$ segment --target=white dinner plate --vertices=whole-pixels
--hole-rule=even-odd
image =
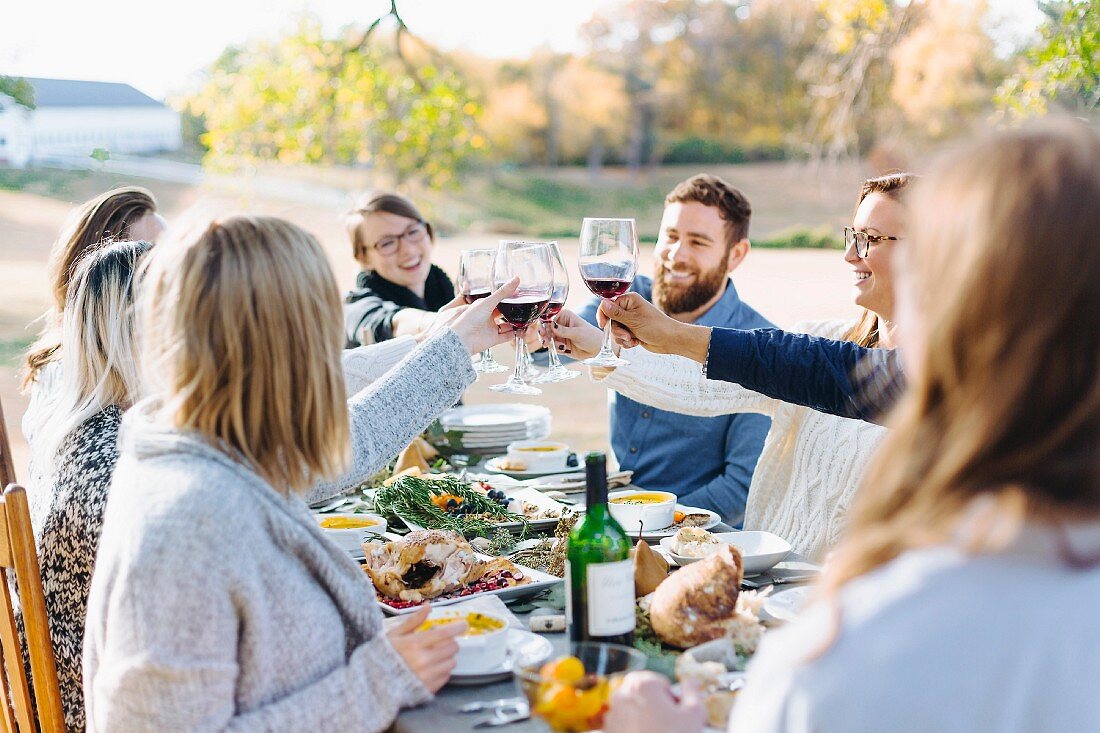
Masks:
[[[736,546],[742,555],[743,571],[746,576],[758,575],[769,570],[788,556],[792,549],[790,544],[782,538],[769,532],[748,530],[713,534],[720,542]],[[674,560],[681,566],[693,563],[703,559],[684,556],[675,553],[672,548],[673,536],[668,536],[661,540],[660,545],[668,551]]]
[[[677,504],[675,509],[686,514],[701,513],[709,515],[707,523],[700,528],[704,529],[710,529],[721,523],[721,517],[716,513],[707,509],[691,507]],[[669,527],[641,532],[640,539],[651,540],[657,540],[668,537],[672,537],[679,530],[681,526],[673,525]],[[638,529],[624,526],[623,529],[633,538],[637,539],[639,535]],[[583,504],[574,508],[578,511],[583,510]]]
[[[544,407],[519,403],[510,404],[466,405],[453,408],[443,413],[438,420],[445,429],[459,429],[480,428],[521,424],[550,416],[550,411]]]
[[[464,596],[434,598],[430,602],[433,608],[438,608],[485,595],[497,595],[503,600],[537,594],[557,584],[562,583],[563,579],[535,569],[515,564],[532,581],[526,584],[491,590]],[[407,608],[397,608],[387,603],[387,599],[383,596],[378,599],[379,605],[384,612],[391,615],[402,615],[411,613],[417,610],[420,606],[411,606]],[[494,560],[494,557],[477,553],[478,557],[484,561]]]
[[[792,621],[800,614],[813,590],[811,586],[799,586],[781,590],[770,595],[765,600],[763,610],[774,619],[786,622]]]
[[[549,471],[523,471],[507,470],[500,467],[500,463],[504,457],[497,457],[485,461],[479,468],[490,474],[501,474],[521,479],[530,478],[537,478],[568,473],[577,473],[578,466],[567,466],[561,469]]]
[[[546,496],[542,493],[532,488],[514,488],[510,489],[503,489],[507,498],[512,499],[517,499],[531,503],[541,508],[555,508],[560,512],[558,517],[527,520],[528,528],[532,530],[551,530],[555,528],[561,516],[576,511],[574,507],[568,506]],[[523,525],[520,521],[495,523],[495,526],[514,532],[521,530]],[[410,519],[398,515],[411,530],[422,530],[426,528]]]
[[[546,637],[515,627],[509,629],[506,641],[508,648],[508,654],[503,663],[491,669],[474,673],[452,674],[448,684],[466,686],[488,684],[509,678],[512,674],[514,660],[520,658],[536,658],[550,655],[554,649],[552,643]]]

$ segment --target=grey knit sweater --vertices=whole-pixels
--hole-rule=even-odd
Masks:
[[[84,656],[84,679],[89,731],[267,731],[379,731],[389,726],[400,707],[422,703],[431,697],[384,637],[371,583],[355,562],[324,537],[300,496],[285,497],[251,471],[195,435],[156,425],[138,405],[124,419],[119,463],[112,483],[89,601]],[[343,483],[367,478],[428,424],[430,418],[455,402],[474,377],[469,357],[454,332],[447,330],[416,349],[398,368],[350,400],[355,466]]]

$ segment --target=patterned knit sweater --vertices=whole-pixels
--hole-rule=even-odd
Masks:
[[[698,363],[678,356],[657,355],[638,347],[623,353],[631,365],[613,370],[603,382],[610,388],[656,408],[703,416],[719,415],[734,412],[754,412],[768,415],[773,422],[751,481],[743,528],[769,531],[788,540],[796,552],[818,561],[837,543],[845,524],[845,517],[870,459],[886,432],[885,428],[857,420],[836,417],[760,395],[735,384],[705,379]],[[800,324],[795,330],[838,340],[852,325],[852,321],[829,321]]]
[[[110,480],[118,457],[117,440],[122,413],[118,407],[112,405],[89,418],[66,437],[57,454],[58,472],[52,483],[33,483],[28,488],[32,524],[40,565],[52,643],[55,652],[59,684],[67,728],[71,731],[84,731],[85,725],[81,670],[82,648],[87,601]]]

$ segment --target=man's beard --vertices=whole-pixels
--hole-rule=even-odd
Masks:
[[[687,287],[673,285],[669,281],[669,274],[664,265],[659,263],[656,270],[653,287],[653,302],[665,313],[673,315],[693,312],[707,303],[724,287],[728,275],[724,261],[709,271],[695,271],[695,280]]]

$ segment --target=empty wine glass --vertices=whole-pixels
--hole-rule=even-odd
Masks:
[[[566,368],[561,362],[557,354],[557,348],[551,325],[553,319],[563,308],[569,293],[569,276],[558,243],[554,241],[548,243],[551,255],[551,262],[554,272],[554,285],[550,301],[540,316],[540,320],[545,324],[550,334],[549,355],[549,369],[543,374],[533,379],[532,383],[549,383],[568,380],[580,376],[580,372]]]
[[[579,266],[582,277],[588,289],[600,298],[613,300],[628,290],[636,274],[638,251],[638,242],[635,219],[584,218],[581,232]],[[615,355],[610,346],[612,322],[608,321],[605,327],[604,338],[601,350],[596,356],[582,362],[588,366],[615,367],[627,365],[628,361]]]
[[[461,251],[457,284],[459,293],[467,304],[488,296],[493,290],[493,268],[496,255],[496,249],[466,249]],[[485,349],[474,364],[475,371],[482,373],[498,373],[507,371],[507,367],[496,361],[489,349]]]
[[[499,287],[518,277],[520,281],[517,291],[498,305],[498,310],[506,321],[514,327],[516,357],[515,366],[506,383],[489,386],[492,391],[531,395],[541,394],[541,390],[526,384],[521,374],[523,367],[523,338],[529,324],[536,320],[549,301],[553,290],[554,278],[549,247],[544,243],[537,243],[517,241],[502,241],[497,251],[493,275],[494,288]]]

